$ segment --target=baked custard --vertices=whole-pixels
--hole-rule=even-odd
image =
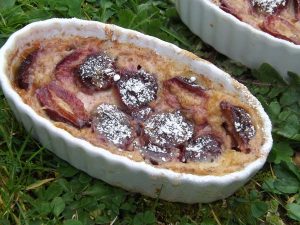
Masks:
[[[201,74],[198,74],[185,64],[159,55],[151,49],[138,47],[132,44],[89,37],[70,36],[70,37],[53,38],[27,43],[26,48],[17,50],[11,57],[11,74],[14,78],[14,88],[22,98],[25,103],[29,105],[40,115],[52,121],[54,125],[69,132],[74,136],[85,140],[97,146],[113,153],[127,157],[135,161],[149,163],[156,167],[170,169],[176,172],[204,175],[222,175],[241,170],[248,164],[259,158],[261,154],[259,150],[265,141],[263,136],[262,122],[255,108],[241,100],[238,96],[225,90],[223,85],[213,82]]]
[[[233,15],[242,21],[247,23],[256,28],[266,32],[278,38],[287,40],[296,44],[300,44],[300,1],[298,0],[291,1],[285,0],[211,0],[216,4],[223,10]]]

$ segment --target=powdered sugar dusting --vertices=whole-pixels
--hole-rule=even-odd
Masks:
[[[196,81],[196,77],[192,76],[191,78],[190,76],[190,82],[192,82],[192,83]]]
[[[154,164],[158,164],[166,162],[174,161],[178,160],[179,154],[180,154],[180,150],[176,148],[171,148],[173,149],[158,146],[150,143],[147,145],[143,146],[139,148],[141,153],[146,160],[150,161],[150,163]]]
[[[79,70],[79,75],[81,79],[85,84],[89,85],[89,83],[99,88],[103,88],[107,86],[108,82],[109,82],[117,75],[114,68],[113,64],[113,60],[110,57],[103,53],[101,53],[101,54],[89,56],[84,63],[80,65]]]
[[[181,114],[182,113],[178,112],[172,113],[160,113],[153,116],[148,119],[145,123],[145,132],[149,137],[152,143],[154,143],[160,146],[175,146],[184,142],[188,140],[192,137],[193,133],[193,125],[186,120]]]
[[[123,103],[130,108],[139,108],[139,107],[147,104],[155,99],[156,97],[157,92],[158,88],[156,80],[152,75],[142,70],[140,70],[135,74],[133,75],[125,76],[123,80],[122,78],[118,84],[121,97]]]
[[[219,142],[214,138],[210,135],[205,135],[198,138],[194,141],[188,144],[186,148],[186,155],[188,162],[189,160],[198,161],[205,161],[212,160],[221,154],[221,146]]]
[[[138,120],[143,121],[148,118],[148,117],[152,111],[153,110],[149,107],[144,107],[146,108],[142,108],[138,110],[132,112],[132,114],[131,114],[134,119]]]
[[[241,137],[246,139],[248,140],[252,138],[255,134],[255,128],[252,123],[251,118],[251,116],[242,108],[238,107],[234,107],[234,112],[236,116],[236,120],[234,122],[234,126],[235,130]]]
[[[93,119],[92,124],[96,132],[97,132],[101,135],[105,136],[108,140],[109,141],[118,146],[122,145],[132,137],[132,133],[133,133],[131,125],[127,115],[117,108],[116,106],[108,104],[102,104],[97,107],[95,115]]]
[[[272,14],[275,12],[276,8],[278,8],[280,6],[285,6],[287,2],[285,1],[287,0],[251,0],[251,2],[253,6],[257,6],[261,9],[267,13]]]

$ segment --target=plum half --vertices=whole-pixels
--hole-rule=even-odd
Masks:
[[[190,141],[185,147],[185,157],[186,162],[195,161],[203,161],[210,162],[217,158],[221,153],[222,151],[222,145],[220,141],[215,135],[210,134],[206,134],[200,136],[195,139]]]
[[[36,94],[37,98],[49,117],[55,121],[65,122],[79,128],[89,125],[89,116],[84,107],[84,105],[81,100],[77,98],[74,94],[65,89],[53,81],[49,84],[36,90]]]
[[[99,105],[96,109],[92,121],[92,127],[95,132],[102,138],[117,146],[125,149],[132,141],[135,135],[134,132],[134,127],[129,116],[120,110],[117,106],[109,104],[104,103]]]
[[[149,140],[152,143],[162,147],[170,147],[177,146],[183,143],[191,138],[193,134],[194,129],[193,124],[186,119],[179,111],[174,112],[167,112],[154,114],[145,121],[144,128],[145,135]]]
[[[79,79],[84,86],[88,88],[91,88],[97,90],[101,90],[109,88],[112,85],[114,76],[117,75],[116,70],[115,72],[114,62],[112,58],[111,58],[106,54],[102,52],[96,54],[90,55],[86,58],[84,62],[80,65],[76,74]]]
[[[230,134],[234,141],[236,146],[233,147],[235,147],[241,151],[247,153],[251,150],[250,149],[248,145],[249,141],[255,136],[256,132],[255,128],[252,122],[250,114],[244,109],[241,107],[235,106],[225,101],[221,101],[220,106],[221,110],[225,119],[225,123],[224,124],[225,128],[229,134]]]
[[[121,79],[117,83],[117,87],[122,103],[130,110],[135,110],[142,107],[147,106],[151,102],[155,100],[157,96],[158,86],[157,81],[155,76],[143,70],[136,71],[122,71],[121,75]]]

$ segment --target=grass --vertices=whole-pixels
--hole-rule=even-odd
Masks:
[[[63,1],[47,0],[7,0],[0,2],[0,47],[11,33],[29,23],[38,20],[56,17],[76,17],[112,23],[137,30],[160,38],[173,43],[198,55],[216,64],[247,85],[263,104],[273,123],[273,130],[274,146],[267,163],[263,169],[244,186],[229,198],[209,204],[195,204],[191,205],[167,202],[159,199],[153,199],[110,186],[99,180],[94,179],[72,167],[52,154],[31,137],[30,132],[26,132],[21,124],[16,121],[2,93],[0,95],[0,225],[18,225],[51,224],[55,225],[110,224],[199,224],[203,225],[222,224],[271,224],[276,225],[289,224],[299,224],[300,218],[300,174],[299,167],[292,160],[299,160],[300,132],[300,92],[299,88],[300,78],[294,74],[290,72],[290,84],[285,84],[271,66],[262,62],[262,66],[256,70],[251,70],[223,56],[205,44],[197,37],[190,32],[179,19],[172,1],[111,0],[67,0]]]

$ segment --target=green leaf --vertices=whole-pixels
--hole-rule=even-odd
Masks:
[[[277,177],[277,178],[274,182],[274,187],[279,191],[282,193],[289,194],[297,193],[300,189],[300,182],[297,176],[295,176],[294,171],[291,170],[289,166],[289,163],[285,163],[286,162],[274,166],[274,171]]]
[[[154,213],[151,211],[147,211],[143,213],[139,213],[134,217],[133,224],[136,225],[140,225],[153,224],[157,221],[156,220]]]
[[[80,221],[71,219],[72,220],[68,220],[64,221],[63,225],[83,225],[81,221],[80,223]]]
[[[62,185],[61,187],[58,183],[54,182],[53,184],[52,182],[48,188],[45,193],[45,197],[47,200],[51,200],[55,198],[56,197],[60,196],[62,194],[63,190]]]
[[[283,106],[291,105],[297,102],[299,98],[299,94],[295,88],[290,88],[286,90],[282,95],[280,99],[280,104]]]
[[[274,116],[278,116],[281,110],[281,107],[278,101],[272,101],[269,106],[269,111],[270,109],[269,113],[270,113]]]
[[[60,197],[57,197],[53,199],[51,203],[52,210],[53,214],[57,217],[62,213],[65,208],[65,204],[64,200]]]
[[[289,163],[285,163],[286,166],[289,170],[291,172],[297,177],[300,182],[300,170],[294,163],[290,162]]]
[[[35,207],[38,212],[42,215],[48,215],[51,211],[52,209],[50,203],[42,201],[40,201],[39,200],[35,202]]]
[[[292,114],[285,120],[287,121],[283,122],[283,127],[281,127],[279,131],[278,129],[276,133],[290,139],[294,139],[297,134],[298,134],[300,126],[300,122],[298,117],[294,114]]]
[[[259,80],[263,82],[273,83],[276,82],[283,84],[287,84],[287,83],[282,77],[270,64],[264,63],[257,69],[259,70],[253,70],[253,75]]]
[[[275,179],[271,178],[269,178],[265,180],[262,186],[263,190],[267,192],[278,194],[280,194],[280,193],[274,186]]]
[[[300,183],[298,181],[289,179],[277,179],[279,180],[275,180],[274,185],[275,188],[282,193],[286,194],[290,194],[297,193],[299,191],[299,187]]]
[[[286,89],[286,87],[275,87],[277,86],[273,87],[272,88],[268,94],[268,97],[272,99],[278,96],[279,96],[279,94],[283,93]]]
[[[79,171],[79,170],[69,165],[67,165],[65,166],[59,167],[59,170],[62,176],[67,177],[74,177]]]
[[[293,150],[288,143],[284,142],[279,142],[281,143],[275,143],[269,156],[268,159],[269,162],[273,162],[277,164],[278,164],[282,161],[290,162],[291,160],[291,156],[292,156],[294,152]]]
[[[133,21],[135,17],[135,14],[129,9],[123,9],[125,10],[120,10],[118,13],[118,25],[122,26],[123,27],[129,27],[131,23],[131,21]]]
[[[268,208],[268,207],[267,203],[266,203],[262,201],[256,201],[252,203],[251,204],[251,209],[252,215],[256,218],[258,218],[262,216],[267,212]]]
[[[80,17],[81,15],[81,5],[83,0],[64,0],[64,2],[68,7],[68,13],[70,17]]]
[[[300,206],[299,204],[291,203],[289,205],[288,203],[286,207],[287,211],[287,215],[291,218],[297,221],[300,221]]]
[[[290,72],[287,73],[290,79],[290,84],[296,87],[299,87],[300,85],[300,75],[293,72],[288,71]]]
[[[79,182],[84,183],[82,184],[88,183],[93,179],[88,175],[84,173],[80,173],[79,178]]]

